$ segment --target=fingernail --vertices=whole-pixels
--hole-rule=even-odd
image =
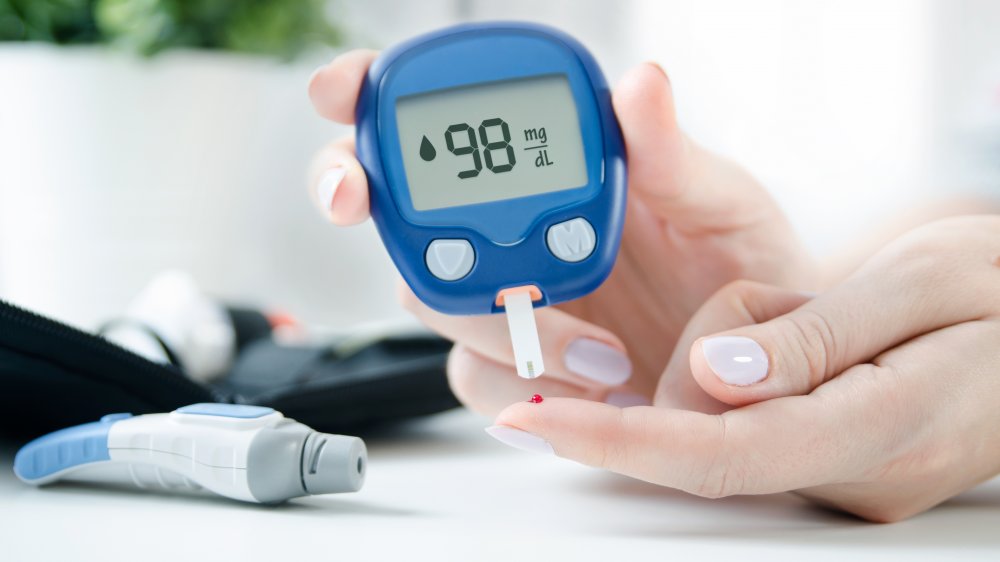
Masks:
[[[501,425],[495,425],[485,428],[485,432],[502,443],[517,449],[534,453],[555,454],[552,446],[545,440],[533,434],[513,427]]]
[[[763,348],[752,339],[740,336],[722,336],[705,339],[701,342],[703,355],[712,371],[724,382],[731,385],[744,386],[759,382],[767,376],[769,364],[767,355]]]
[[[647,61],[647,64],[657,69],[663,76],[669,84],[670,79],[668,74],[662,66],[662,65],[657,62],[653,61]]]
[[[580,376],[606,385],[615,386],[626,382],[631,376],[632,366],[630,361],[626,355],[618,349],[597,340],[586,338],[579,338],[571,343],[566,349],[564,360],[567,369]]]
[[[605,399],[605,403],[611,405],[621,408],[636,406],[646,406],[651,405],[651,401],[645,396],[637,393],[627,392],[610,392]]]
[[[324,64],[317,67],[310,75],[307,82],[307,86],[312,84],[315,77],[328,65]]]
[[[339,186],[346,174],[346,168],[342,166],[336,166],[323,173],[317,185],[316,189],[318,200],[322,208],[327,212],[332,211],[332,202],[335,194]]]

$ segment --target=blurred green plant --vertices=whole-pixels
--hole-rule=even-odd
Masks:
[[[325,12],[326,0],[0,0],[0,41],[37,41],[61,44],[80,44],[103,43],[116,45],[144,55],[152,55],[168,49],[183,47],[222,50],[274,56],[288,60],[312,46],[334,46],[341,42],[341,32],[327,18]]]

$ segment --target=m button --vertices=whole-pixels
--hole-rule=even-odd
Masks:
[[[472,269],[475,259],[475,252],[469,242],[463,239],[439,239],[431,242],[425,253],[425,262],[430,272],[439,279],[445,281],[454,281],[465,277]]]
[[[596,234],[590,223],[583,218],[575,218],[568,221],[556,224],[550,227],[547,233],[546,240],[549,251],[559,259],[569,262],[578,262],[584,260],[592,254],[596,245]]]

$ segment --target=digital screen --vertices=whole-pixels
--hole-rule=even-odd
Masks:
[[[399,98],[396,105],[398,127],[404,166],[414,208],[419,211],[497,201],[587,186],[587,171],[577,111],[568,80],[563,74],[537,77],[455,88]]]

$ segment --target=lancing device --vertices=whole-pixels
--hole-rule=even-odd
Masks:
[[[41,485],[60,480],[120,483],[170,491],[205,490],[237,500],[261,503],[276,503],[301,496],[358,491],[363,485],[367,461],[365,443],[359,438],[318,432],[267,407],[211,403],[202,403],[182,407],[170,413],[133,416],[129,414],[109,414],[98,421],[60,430],[34,440],[18,450],[13,467],[18,478],[29,484]]]
[[[530,379],[544,372],[533,308],[580,298],[596,289],[608,277],[617,256],[624,219],[626,184],[625,150],[607,84],[594,58],[579,42],[554,28],[524,23],[489,22],[454,26],[412,39],[387,50],[372,64],[361,89],[356,111],[356,149],[369,181],[372,217],[393,261],[417,297],[438,312],[466,315],[507,312],[517,374]]]

